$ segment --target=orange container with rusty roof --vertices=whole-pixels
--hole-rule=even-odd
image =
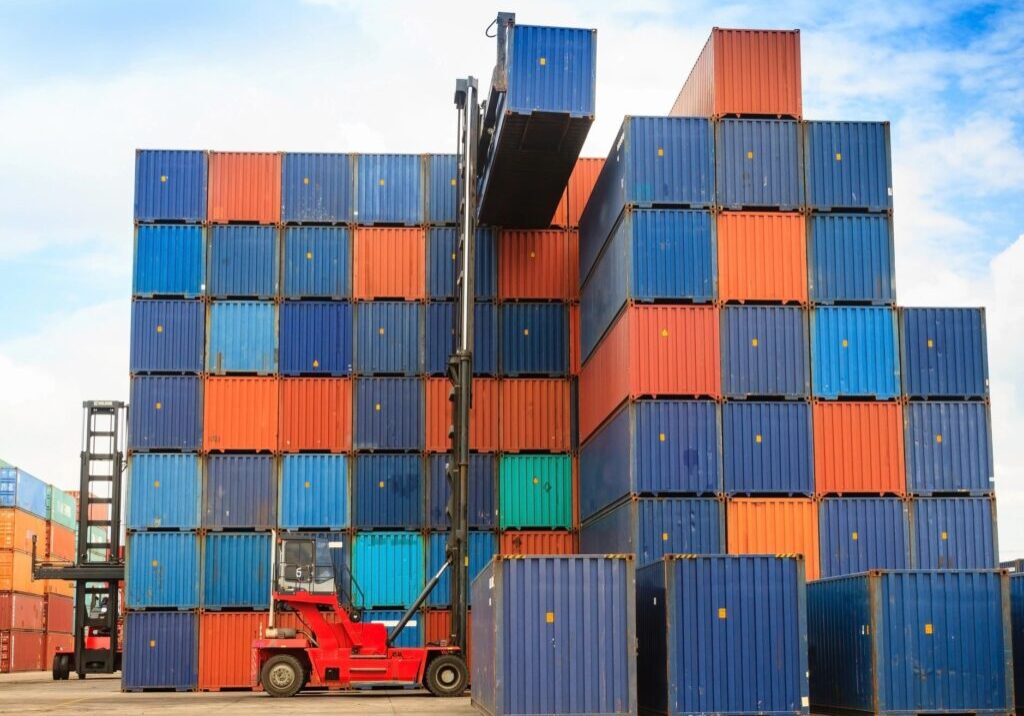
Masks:
[[[44,553],[47,539],[47,524],[46,520],[16,508],[0,508],[0,549],[7,550],[16,550],[27,553],[31,553],[33,536],[37,539],[38,547],[41,557]]]
[[[0,554],[0,591],[11,591],[39,595],[44,595],[46,591],[46,580],[32,580],[31,573],[31,553],[7,549],[1,549]]]
[[[818,495],[858,495],[906,494],[906,479],[902,406],[896,402],[822,402],[813,404],[815,490]]]
[[[588,201],[605,162],[605,158],[579,158],[573,170],[552,221],[552,225],[562,227],[575,228],[579,226],[580,217]]]
[[[579,381],[579,436],[582,444],[625,400],[643,397],[721,397],[721,369],[719,335],[719,309],[713,306],[655,305],[631,305],[624,310],[581,369]]]
[[[570,381],[563,379],[537,378],[510,379],[501,379],[499,387],[500,421],[499,448],[501,452],[545,451],[550,452],[567,452],[571,450],[571,410]]]
[[[808,498],[736,498],[727,500],[727,550],[729,554],[802,554],[805,561],[806,577],[809,581],[819,577],[818,507],[815,500]]]
[[[361,227],[354,230],[353,247],[353,295],[355,299],[386,299],[421,300],[425,298],[426,266],[425,254],[426,230],[421,228],[375,228]]]
[[[554,300],[567,302],[578,299],[578,232],[558,229],[538,230],[500,230],[499,235],[499,299],[504,300]]]
[[[273,224],[279,222],[281,207],[281,155],[277,153],[235,152],[210,152],[208,167],[208,220],[213,223],[252,222],[263,224]]]
[[[721,301],[754,302],[765,301],[805,304],[808,296],[805,220],[803,214],[788,212],[721,212],[717,218],[718,288]]]
[[[802,118],[800,30],[766,30],[713,28],[711,34],[684,83],[670,112],[670,116],[722,117],[727,116],[750,116]]]
[[[499,543],[499,553],[505,555],[569,555],[578,553],[577,538],[572,532],[564,531],[505,531],[500,534]]]
[[[278,431],[279,381],[275,378],[253,377],[207,377],[204,386],[204,450],[208,452],[243,451],[271,452],[276,450],[278,445]]]
[[[498,450],[499,399],[498,380],[491,378],[474,378],[472,385],[472,407],[470,413],[470,449],[479,452],[494,452]],[[426,451],[431,452],[449,452],[451,445],[448,431],[452,418],[452,404],[449,400],[450,382],[447,378],[427,378],[426,383]]]
[[[279,447],[282,452],[324,451],[337,453],[351,451],[352,439],[352,380],[347,378],[281,378],[280,385]]]

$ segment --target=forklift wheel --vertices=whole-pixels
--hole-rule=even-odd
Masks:
[[[468,682],[468,670],[464,661],[460,656],[453,654],[445,654],[435,658],[428,664],[424,680],[424,685],[434,696],[443,697],[454,697],[462,695],[466,689]]]
[[[70,672],[70,653],[59,653],[54,655],[52,666],[52,672],[53,680],[68,680]]]
[[[306,677],[303,666],[297,658],[288,654],[278,654],[268,658],[261,669],[260,680],[265,691],[273,697],[290,697],[299,692],[305,684]]]

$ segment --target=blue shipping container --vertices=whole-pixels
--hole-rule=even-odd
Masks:
[[[821,576],[828,577],[853,574],[879,569],[908,569],[911,565],[908,514],[905,500],[893,497],[828,497],[821,501],[819,509],[819,548]]]
[[[415,532],[357,532],[353,541],[353,573],[355,602],[357,607],[408,607],[416,600],[424,585],[425,552],[423,535]]]
[[[910,521],[913,538],[912,547],[914,569],[985,569],[998,567],[998,554],[994,497],[964,497],[960,498],[917,498],[910,501]]]
[[[815,210],[860,209],[883,211],[892,209],[892,179],[889,122],[860,122],[810,121],[804,123],[806,181],[809,207]]]
[[[325,298],[342,299],[351,297],[351,246],[349,229],[345,227],[310,227],[288,227],[283,230],[283,263],[282,296],[286,298]]]
[[[353,505],[353,526],[357,529],[421,529],[424,523],[424,460],[419,454],[372,454],[368,455],[358,455],[354,458]]]
[[[138,376],[131,378],[128,444],[130,451],[161,450],[199,451],[202,445],[203,396],[201,379],[193,376]]]
[[[780,396],[793,398],[808,396],[810,391],[808,360],[809,349],[806,311],[798,307],[762,306],[726,306],[721,309],[721,340],[723,393],[728,397],[755,397]]]
[[[470,531],[468,538],[469,577],[470,583],[498,551],[497,533],[484,531]],[[429,537],[428,550],[428,567],[425,577],[429,579],[440,570],[446,558],[445,552],[448,539],[448,533],[431,533]],[[444,574],[428,597],[426,604],[432,607],[450,607],[451,601],[450,570]],[[472,600],[470,595],[470,606],[472,606]]]
[[[0,507],[15,507],[44,519],[48,519],[47,510],[47,483],[16,467],[0,467]]]
[[[715,149],[717,193],[717,204],[728,209],[766,208],[784,210],[799,210],[804,203],[803,163],[801,154],[800,123],[792,120],[766,119],[723,119],[716,124],[716,144]]]
[[[1008,574],[996,571],[883,571],[811,582],[807,587],[811,706],[815,712],[849,711],[879,714],[1008,713],[1013,711],[1013,675]]]
[[[215,301],[210,305],[209,318],[209,336],[207,356],[207,370],[214,374],[240,373],[266,375],[276,373],[278,368],[277,358],[278,346],[277,305],[268,301]]]
[[[349,527],[349,476],[348,459],[345,455],[297,454],[283,456],[279,506],[278,511],[280,527],[286,529],[340,529]]]
[[[994,468],[989,408],[984,402],[910,402],[904,408],[905,440],[908,493],[916,495],[951,493],[990,494],[994,491]]]
[[[182,691],[195,690],[198,680],[198,614],[186,612],[144,612],[126,614],[124,620],[124,644],[122,689],[126,691],[140,691],[144,689],[172,689]]]
[[[202,373],[206,328],[206,307],[200,300],[133,300],[132,305],[131,326],[130,369],[131,373]]]
[[[865,397],[880,400],[896,398],[900,392],[900,368],[896,342],[896,319],[894,311],[888,308],[864,307],[820,307],[811,310],[811,362],[813,377],[813,393],[815,397],[830,399],[841,397]]]
[[[160,296],[194,298],[202,296],[206,290],[206,236],[203,227],[196,225],[140,225],[136,230],[133,269],[133,295],[145,297]]]
[[[360,378],[355,381],[354,398],[355,408],[353,450],[381,450],[414,451],[423,450],[425,446],[424,429],[424,381],[417,378]]]
[[[982,398],[988,396],[988,363],[985,313],[983,308],[904,308],[899,311],[904,383],[903,388],[904,394],[912,398]]]
[[[277,497],[277,472],[274,460],[270,455],[209,455],[206,459],[206,481],[204,495],[203,528],[216,530],[231,529],[269,529],[277,525],[276,515]]]
[[[1020,712],[1024,706],[1024,574],[1011,573],[1010,580],[1010,587],[1011,619],[1014,669],[1014,689],[1017,711]]]
[[[455,224],[457,220],[457,163],[455,154],[432,154],[426,156],[427,168],[426,172],[427,180],[427,223],[433,225]]]
[[[199,543],[195,532],[136,532],[127,534],[126,557],[126,606],[130,609],[158,608],[177,609],[193,609],[199,606],[199,578]]]
[[[447,375],[448,360],[454,351],[455,337],[455,302],[449,302],[426,304],[425,347],[425,362],[427,375]],[[477,302],[474,307],[475,322],[474,329],[473,375],[497,375],[498,341],[498,307],[492,303]]]
[[[280,304],[280,373],[287,376],[312,375],[342,376],[351,374],[353,367],[353,327],[352,304],[346,302],[288,301]]]
[[[891,218],[886,214],[812,214],[808,221],[808,281],[811,302],[822,304],[863,303],[891,305],[895,302],[895,265],[893,229]]]
[[[202,151],[176,150],[136,150],[134,216],[136,221],[143,222],[163,221],[196,223],[206,220],[207,194],[207,154]]]
[[[159,454],[147,453],[129,456],[129,466],[127,510],[125,525],[128,529],[171,529],[194,530],[200,527],[199,511],[202,492],[202,469],[199,454]]]
[[[422,647],[424,643],[424,629],[421,623],[422,613],[415,614],[406,624],[398,638],[393,642],[393,646],[400,648]],[[390,635],[404,614],[404,610],[367,610],[362,613],[362,623],[374,623],[381,624],[386,627]]]
[[[500,308],[501,335],[500,352],[500,375],[509,376],[542,375],[563,376],[568,374],[569,346],[569,318],[567,305],[558,303],[523,303],[504,303]]]
[[[421,350],[423,325],[423,305],[416,302],[392,301],[360,301],[355,307],[356,336],[355,345],[355,371],[362,375],[385,374],[415,375],[422,372],[422,361]]]
[[[258,609],[268,609],[272,576],[270,571],[271,553],[271,535],[264,533],[211,533],[204,537],[203,574],[203,609],[253,608]]]
[[[352,160],[348,154],[306,153],[284,153],[282,160],[282,221],[286,223],[312,223],[329,224],[346,223],[351,221],[354,186]]]
[[[813,495],[815,486],[814,481],[813,438],[811,424],[811,406],[806,402],[726,402],[722,407],[722,449],[724,457],[724,491],[729,495]]]
[[[427,294],[430,299],[439,300],[456,298],[457,252],[458,238],[457,229],[453,227],[432,227],[427,229]],[[478,300],[493,300],[496,295],[497,277],[496,230],[488,227],[482,227],[477,229],[475,248],[475,295]]]
[[[496,524],[496,458],[493,454],[472,453],[469,460],[468,493],[468,526],[473,529],[493,529]],[[447,453],[428,456],[428,510],[427,526],[432,529],[442,530],[449,529],[450,521],[447,515],[447,503],[450,495],[450,491],[446,474],[446,465],[449,459]]]
[[[278,230],[271,226],[233,225],[221,225],[209,227],[208,295],[220,298],[250,298],[271,299],[278,295]]]
[[[357,156],[357,203],[354,223],[367,226],[380,224],[421,225],[424,221],[423,163],[421,155],[403,154],[363,154]]]
[[[637,571],[638,703],[645,712],[681,716],[693,714],[807,714],[809,700],[807,622],[804,571],[802,558],[767,556],[716,556],[670,555]]]

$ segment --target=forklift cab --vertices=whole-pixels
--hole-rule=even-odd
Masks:
[[[343,536],[338,534],[318,535],[289,536],[280,538],[277,553],[278,560],[275,578],[275,591],[280,595],[303,593],[318,595],[335,595],[338,606],[347,610],[355,622],[360,620],[361,612],[354,606],[353,591],[358,589],[348,567]]]

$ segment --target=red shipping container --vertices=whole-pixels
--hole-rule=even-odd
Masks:
[[[721,397],[721,377],[718,308],[710,306],[631,305],[621,314],[581,369],[579,381],[579,430],[582,443],[626,400],[642,397]]]
[[[56,594],[48,594],[45,598],[45,629],[49,632],[69,634],[74,632],[74,598]]]
[[[499,539],[499,553],[503,555],[568,555],[578,553],[578,549],[576,537],[573,533],[565,531],[503,531]]]
[[[552,225],[573,228],[579,227],[579,221],[605,162],[605,158],[579,158],[573,170],[552,221]]]
[[[498,410],[499,401],[498,380],[490,378],[474,378],[472,390],[473,405],[470,412],[470,449],[479,452],[494,452],[498,450],[499,443],[498,434],[499,415]],[[452,404],[448,399],[451,383],[447,378],[427,378],[426,383],[426,448],[428,452],[448,452],[450,448],[448,432],[452,416]]]
[[[721,117],[728,115],[752,115],[802,118],[801,60],[799,30],[742,30],[714,28],[709,38],[685,82],[670,112],[671,116]]]
[[[59,652],[62,653],[70,653],[74,651],[74,638],[72,634],[56,633],[47,632],[45,636],[44,669],[52,669],[55,654]]]
[[[14,630],[43,630],[45,623],[45,600],[42,596],[17,592],[3,591],[0,595],[0,631]]]
[[[499,383],[500,427],[499,451],[506,452],[536,451],[565,452],[571,451],[571,410],[570,381],[561,379],[535,378],[503,379]]]
[[[761,301],[806,303],[808,292],[805,221],[803,214],[778,212],[721,212],[717,219],[718,264],[719,268],[719,298],[724,301]]]
[[[358,299],[384,299],[421,300],[425,298],[425,278],[426,266],[425,257],[426,231],[420,228],[370,228],[360,227],[354,231],[353,254],[353,298]]]
[[[43,631],[14,630],[0,631],[0,673],[8,673],[32,671],[40,671],[44,669],[45,648],[45,636]]]
[[[819,578],[819,568],[818,506],[814,500],[807,498],[736,498],[727,501],[727,550],[729,554],[803,554],[805,563],[806,577],[808,581]]]
[[[211,152],[209,156],[208,173],[208,221],[215,223],[242,222],[255,222],[263,224],[275,224],[280,220],[281,198],[281,155],[276,153],[230,152]]]
[[[71,561],[75,560],[77,545],[76,535],[74,531],[57,523],[49,522],[47,529],[46,555],[52,559]]]
[[[38,550],[45,550],[46,544],[47,524],[45,520],[37,516],[15,508],[0,508],[0,549],[7,550],[15,550],[31,554],[32,548],[32,538],[37,538]]]
[[[851,495],[858,494],[906,494],[906,481],[902,406],[895,402],[816,402],[813,407],[814,460],[816,494],[820,495],[839,494]]]
[[[424,636],[425,644],[447,644],[450,636],[451,624],[451,610],[446,610],[431,609],[424,612],[424,621],[425,625]],[[470,611],[467,616],[467,653],[466,658],[467,664],[472,674],[472,664],[471,660],[472,650],[472,614]]]
[[[569,301],[578,299],[578,232],[548,229],[544,230],[500,230],[499,235],[499,298],[503,300],[546,300]]]
[[[204,383],[204,449],[208,452],[215,452],[237,450],[271,452],[277,449],[277,434],[279,397],[278,380],[274,378],[252,377],[208,377]]]
[[[280,420],[279,425],[280,449],[284,452],[314,451],[345,452],[351,450],[352,438],[352,380],[345,378],[283,378],[280,382]]]

